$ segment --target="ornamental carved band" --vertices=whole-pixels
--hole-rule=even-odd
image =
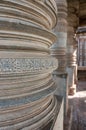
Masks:
[[[56,68],[57,63],[56,60],[56,59],[48,57],[44,58],[45,57],[41,58],[43,57],[39,58],[41,57],[37,58],[28,58],[30,59],[26,58],[28,59],[23,58],[19,59],[18,57],[18,59],[14,59],[10,58],[11,59],[3,58],[5,59],[0,59],[0,74],[4,74],[9,73],[7,74],[14,73],[21,73],[28,72],[29,74],[33,72],[34,74],[40,72],[42,72],[42,74],[45,70],[45,74],[48,70],[50,72],[51,70],[51,73],[53,69]]]
[[[50,51],[49,49],[51,45],[55,42],[56,38],[56,36],[52,33],[52,29],[55,25],[57,20],[57,9],[54,0],[0,0],[0,130],[40,130],[53,120],[55,116],[55,112],[57,108],[57,102],[53,94],[56,88],[51,75],[52,71],[57,68],[57,60],[49,56],[50,55]]]

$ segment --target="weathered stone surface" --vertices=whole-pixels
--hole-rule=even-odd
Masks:
[[[57,100],[59,98],[60,100],[58,101],[60,105],[59,104],[60,108],[58,112],[58,116],[57,116],[55,124],[53,130],[63,130],[65,128],[63,128],[64,114],[64,102],[63,98],[61,97],[58,97],[57,95]],[[59,108],[59,107],[58,106],[58,108]],[[61,99],[61,98],[62,98],[62,99]]]
[[[54,31],[57,36],[57,41],[52,45],[51,50],[51,55],[57,58],[58,60],[58,67],[56,71],[59,73],[61,73],[65,72],[66,62],[66,51],[67,37],[67,4],[66,0],[56,0],[56,2],[58,9],[58,21],[56,26],[54,30]]]
[[[53,94],[56,88],[51,75],[52,71],[57,68],[57,61],[49,56],[49,48],[55,40],[56,36],[52,33],[51,29],[55,26],[57,18],[57,9],[54,0],[53,1],[49,0],[45,1],[30,0],[29,1],[25,0],[4,0],[0,1],[0,130],[16,130],[20,129],[25,130],[33,130],[31,129],[37,130],[46,125],[55,117],[55,112],[57,108],[57,101]]]
[[[76,30],[79,24],[79,16],[78,18],[79,10],[79,2],[78,0],[74,1],[75,0],[71,1],[73,0],[70,1],[68,0],[68,28],[67,43],[67,71],[69,75],[69,89],[72,89],[73,88],[74,92],[72,93],[75,93],[75,91],[74,87],[73,87],[76,82],[77,80],[77,76],[76,78],[77,74],[77,69],[76,71],[77,67],[76,68],[77,60],[77,43],[75,39],[75,36]],[[71,90],[68,91],[71,92]]]
[[[57,84],[57,88],[55,94],[63,97],[64,101],[64,115],[66,116],[68,108],[68,77],[67,73],[63,74],[56,74],[58,73],[55,74],[54,72],[53,76],[54,80],[56,83]]]
[[[66,80],[67,76],[65,75],[66,69],[66,54],[67,38],[67,1],[65,0],[56,0],[56,2],[58,10],[58,21],[56,26],[54,30],[54,31],[57,36],[57,40],[51,47],[51,55],[57,59],[58,61],[58,65],[57,69],[53,72],[53,76],[56,83],[57,87],[56,95],[60,95],[64,97],[64,105],[65,103],[64,108],[65,114],[66,116],[67,106],[67,93],[68,95],[67,90],[67,78]]]
[[[85,54],[86,50],[86,33],[82,32],[84,33],[77,34],[78,42],[78,57],[77,55],[78,59],[78,66],[80,67],[84,66],[82,67],[86,66],[86,52]],[[83,28],[79,28],[78,30],[80,31],[81,29],[83,32]],[[85,30],[86,32],[86,27]]]

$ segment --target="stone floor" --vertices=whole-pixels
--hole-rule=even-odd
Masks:
[[[73,109],[72,114],[72,126],[71,130],[86,130],[86,81],[79,81],[78,83],[77,90],[76,94],[73,96],[69,96],[69,106],[72,106]]]

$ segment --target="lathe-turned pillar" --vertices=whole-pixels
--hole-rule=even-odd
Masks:
[[[66,0],[56,0],[58,11],[58,21],[56,26],[54,30],[54,31],[57,36],[57,41],[52,45],[51,50],[51,55],[55,57],[57,60],[58,58],[58,68],[53,72],[54,80],[56,81],[57,87],[57,93],[55,94],[63,96],[65,99],[65,110],[66,112],[67,100],[66,102],[67,96],[67,81],[66,66],[66,52],[67,36],[67,4]]]
[[[76,43],[77,44],[75,40],[75,35],[79,20],[78,22],[78,15],[77,17],[78,11],[78,1],[72,1],[72,0],[70,1],[68,0],[68,28],[67,43],[67,69],[69,80],[68,87],[69,85],[69,94],[74,94],[76,91],[76,85],[75,85],[77,81],[77,76],[76,78],[77,74],[77,70],[76,72],[77,66],[77,47]]]
[[[56,73],[61,74],[65,73],[66,61],[66,51],[67,37],[67,18],[66,20],[67,16],[67,4],[66,0],[56,0],[58,11],[58,21],[56,26],[54,30],[54,31],[57,36],[57,41],[52,45],[51,50],[51,55],[57,58],[58,60],[58,67],[55,71]]]
[[[43,129],[46,125],[54,119],[57,109],[57,101],[55,97],[53,95],[56,88],[54,82],[53,82],[51,74],[53,71],[57,66],[57,60],[53,58],[51,58],[49,52],[49,48],[56,39],[56,36],[52,33],[52,29],[55,25],[57,20],[57,9],[54,0],[50,1],[49,0],[45,1],[31,0],[2,0],[4,1],[0,1],[0,130],[39,130]]]

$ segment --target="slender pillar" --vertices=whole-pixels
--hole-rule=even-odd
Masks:
[[[67,18],[66,20],[67,16],[67,4],[66,0],[56,0],[57,5],[58,9],[58,21],[56,26],[54,30],[54,31],[57,36],[57,42],[52,45],[51,50],[51,55],[57,58],[58,60],[58,66],[57,70],[55,70],[56,73],[61,74],[65,73],[66,63],[66,51],[67,37]]]
[[[86,28],[82,27],[80,28],[78,28],[77,32],[78,46],[78,80],[86,80],[86,33],[85,32]]]
[[[76,67],[77,69],[77,56],[76,51],[77,53],[76,48],[77,50],[76,43],[76,42],[74,38],[78,24],[79,20],[78,22],[78,15],[77,17],[79,4],[78,1],[72,1],[72,0],[70,1],[68,0],[68,28],[67,43],[67,70],[69,78],[69,84],[68,82],[69,90],[69,94],[74,94],[76,91],[76,87],[75,83],[77,82],[76,78],[77,79],[76,75],[77,77]]]
[[[67,106],[67,99],[66,101],[67,97],[67,81],[66,66],[66,52],[67,36],[67,4],[66,0],[56,0],[58,11],[58,21],[56,26],[54,30],[55,34],[57,35],[57,39],[56,43],[53,44],[51,48],[51,55],[55,57],[57,60],[58,58],[58,67],[53,73],[54,79],[57,85],[57,90],[56,94],[64,97],[65,109],[65,114],[66,116]]]
[[[74,53],[73,53],[75,61],[74,59],[75,63],[74,70],[74,84],[77,85],[78,81],[77,75],[78,65],[78,59],[77,61],[78,53],[78,42],[76,36],[75,37],[74,49]]]
[[[50,57],[49,52],[49,48],[56,39],[56,36],[52,33],[52,29],[55,25],[57,20],[57,9],[54,0],[50,1],[50,0],[43,1],[35,0],[1,0],[0,3],[0,130],[39,130],[43,129],[46,125],[54,119],[56,110],[57,110],[57,101],[55,97],[53,96],[56,88],[51,75],[52,71],[57,68],[57,60],[53,58]]]
[[[82,33],[84,32],[77,34],[78,44],[78,66],[86,66],[86,52],[85,54],[86,50],[86,33]]]

